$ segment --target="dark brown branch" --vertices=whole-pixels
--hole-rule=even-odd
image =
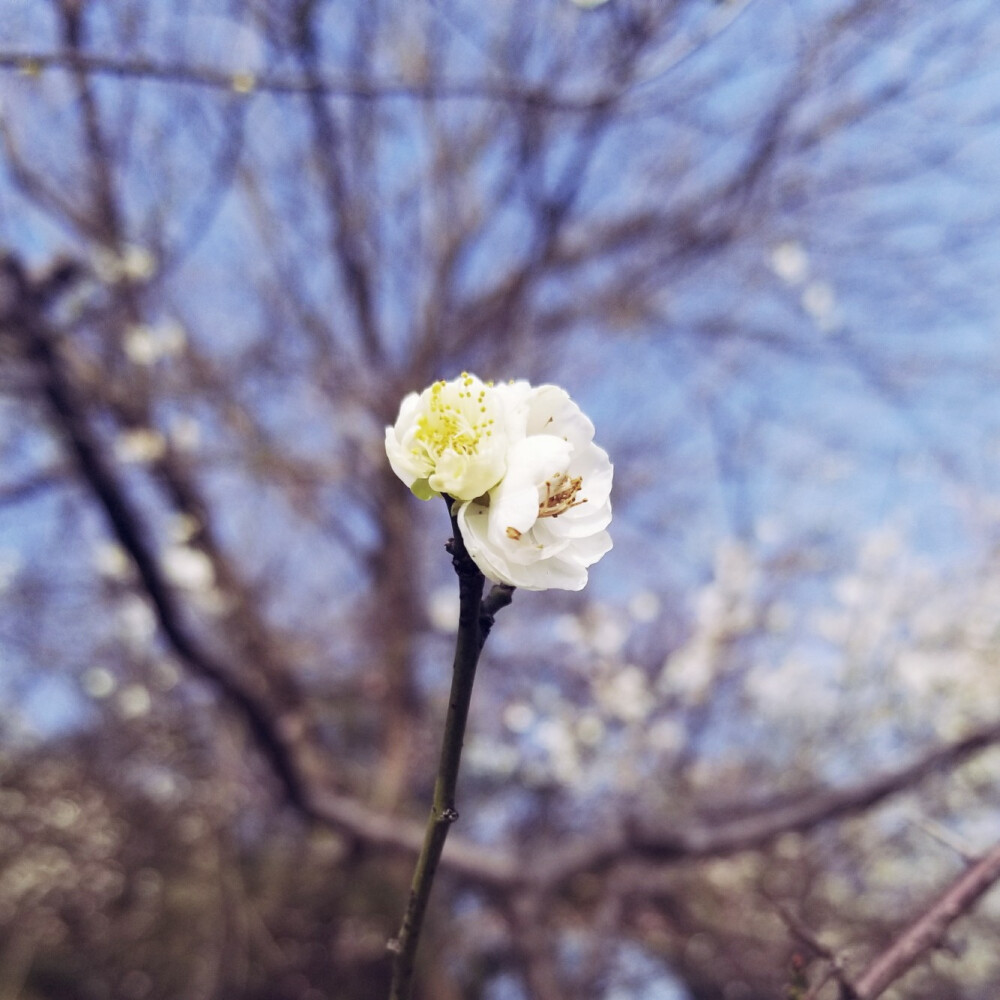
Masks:
[[[644,858],[663,863],[718,856],[761,848],[785,832],[805,832],[862,812],[894,794],[907,790],[932,773],[957,766],[974,754],[1000,741],[1000,724],[983,728],[963,739],[931,751],[913,764],[851,789],[806,795],[799,804],[775,809],[762,816],[743,817],[706,826],[694,823],[656,830],[628,827],[566,845],[538,849],[530,862],[468,843],[457,837],[450,839],[443,858],[443,865],[464,878],[495,888],[532,887],[541,892],[552,891],[580,874],[603,870],[629,859]],[[422,824],[391,818],[344,797],[322,793],[314,798],[315,812],[333,825],[346,830],[375,846],[407,853],[418,851],[422,836]]]
[[[101,238],[104,243],[118,249],[121,242],[122,231],[121,214],[114,190],[114,179],[100,112],[88,72],[82,62],[83,30],[82,5],[71,0],[64,0],[60,5],[62,35],[70,58],[69,64],[74,77],[77,97],[80,103],[83,130],[87,149],[95,207],[94,218],[99,220]]]
[[[338,262],[342,281],[349,300],[353,306],[363,347],[368,361],[375,362],[382,352],[375,314],[372,271],[352,222],[357,213],[350,197],[341,158],[343,152],[339,126],[320,86],[321,78],[318,62],[318,43],[312,21],[315,5],[309,4],[303,12],[300,36],[297,40],[297,54],[309,87],[306,92],[312,125],[316,168],[321,178],[331,236],[333,259]]]
[[[308,800],[293,748],[286,742],[265,703],[242,687],[236,680],[236,671],[219,661],[203,648],[186,626],[181,609],[147,540],[148,532],[93,433],[84,406],[66,372],[53,336],[42,313],[46,290],[34,287],[19,264],[11,258],[4,258],[4,276],[15,292],[0,321],[21,343],[28,359],[36,365],[41,381],[41,389],[55,423],[78,470],[100,504],[112,532],[133,561],[142,584],[152,604],[165,637],[183,662],[196,674],[207,680],[246,720],[255,739],[291,802],[308,814]]]

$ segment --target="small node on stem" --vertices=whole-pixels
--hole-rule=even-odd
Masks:
[[[453,808],[447,808],[441,813],[440,820],[449,824],[453,823],[459,819],[459,813]]]
[[[397,956],[402,950],[402,945],[397,937],[393,937],[388,939],[385,945],[386,952]]]

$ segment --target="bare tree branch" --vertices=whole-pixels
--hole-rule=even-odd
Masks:
[[[38,471],[16,482],[0,483],[0,506],[10,506],[32,500],[39,494],[56,486],[64,485],[66,481],[65,470],[58,467],[53,467]]]
[[[539,851],[530,872],[537,885],[554,886],[582,872],[600,870],[626,858],[639,856],[662,862],[703,857],[715,857],[759,848],[784,833],[810,831],[827,823],[864,812],[892,796],[909,789],[933,773],[954,768],[973,755],[1000,742],[1000,724],[987,725],[957,741],[933,749],[909,765],[853,787],[802,795],[798,800],[744,816],[708,824],[702,821],[682,821],[674,825],[649,823],[625,825],[617,831],[547,852]]]
[[[36,364],[43,381],[42,389],[58,429],[83,478],[97,498],[118,541],[130,555],[159,620],[163,632],[179,657],[197,674],[209,681],[243,716],[291,802],[308,813],[308,799],[297,759],[280,727],[271,716],[270,702],[255,695],[237,681],[238,672],[223,664],[204,649],[184,623],[182,611],[147,540],[149,535],[92,432],[85,410],[64,368],[52,333],[47,327],[42,312],[46,290],[32,287],[27,275],[12,257],[3,258],[5,276],[20,292],[0,320],[0,324],[22,343],[29,358]]]
[[[978,861],[972,865],[957,879],[877,958],[854,984],[846,987],[846,993],[850,1000],[875,1000],[929,952],[941,943],[951,925],[970,910],[1000,879],[1000,842]]]
[[[403,97],[442,100],[480,100],[575,113],[593,111],[619,96],[613,91],[602,91],[587,95],[561,95],[548,88],[539,88],[512,81],[496,82],[471,79],[442,82],[393,80],[375,77],[367,78],[327,73],[295,74],[276,72],[255,73],[248,71],[228,72],[206,67],[193,67],[180,63],[162,62],[141,57],[119,58],[62,51],[0,52],[0,69],[12,69],[31,76],[45,70],[71,68],[92,74],[195,86],[250,95],[256,92],[282,94],[326,94],[362,100],[379,100]]]

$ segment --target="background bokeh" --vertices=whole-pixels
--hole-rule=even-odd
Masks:
[[[374,1000],[388,993],[386,942],[397,929],[427,805],[444,710],[457,600],[443,503],[420,504],[389,472],[381,441],[405,393],[461,371],[564,385],[591,416],[615,466],[613,548],[581,593],[519,593],[499,618],[477,679],[456,824],[432,903],[417,985],[422,1000],[754,1000],[838,996],[831,955],[856,974],[1000,835],[998,633],[1000,629],[1000,16],[990,0],[612,0],[592,8],[565,0],[243,0],[4,0],[0,27],[0,996],[28,1000]],[[1000,899],[992,895],[885,995],[900,1000],[994,1000],[1000,993]]]

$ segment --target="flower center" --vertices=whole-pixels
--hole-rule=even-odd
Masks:
[[[550,517],[554,518],[572,508],[587,502],[587,498],[575,499],[582,486],[582,477],[570,477],[564,473],[560,473],[545,481],[545,497],[540,500],[538,512],[538,518]]]
[[[477,455],[482,438],[492,436],[493,419],[488,417],[487,386],[482,386],[475,392],[476,381],[467,373],[463,373],[460,380],[450,384],[442,380],[432,384],[428,411],[418,417],[415,437],[429,453],[438,457],[448,450],[464,456]]]

